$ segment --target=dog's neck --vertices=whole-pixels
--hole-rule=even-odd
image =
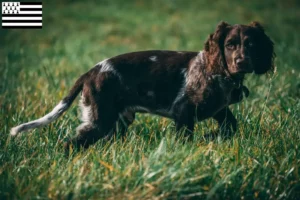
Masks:
[[[200,51],[196,58],[196,60],[200,67],[203,71],[203,73],[207,75],[208,77],[212,77],[216,75],[220,75],[225,77],[230,80],[231,80],[235,83],[236,87],[239,87],[243,85],[244,75],[237,76],[233,76],[225,66],[221,66],[220,64],[210,65],[209,64],[208,58],[205,51]]]

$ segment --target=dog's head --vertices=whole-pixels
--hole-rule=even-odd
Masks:
[[[211,34],[205,44],[205,49],[208,61],[208,67],[212,70],[218,66],[226,68],[231,75],[236,76],[244,75],[246,73],[262,74],[274,71],[274,59],[275,55],[272,41],[265,33],[263,27],[257,22],[253,22],[249,25],[231,25],[225,22],[221,22],[217,27],[215,33]]]

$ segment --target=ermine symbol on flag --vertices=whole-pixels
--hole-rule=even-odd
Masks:
[[[42,28],[42,2],[2,2],[2,28],[8,29],[19,28],[27,29],[28,28],[34,29],[38,29]]]

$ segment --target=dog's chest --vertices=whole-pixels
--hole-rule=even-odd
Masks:
[[[238,87],[238,84],[233,80],[227,77],[226,77],[219,75],[216,75],[212,76],[211,90],[214,92],[212,92],[213,96],[215,93],[215,96],[220,98],[220,102],[225,103],[223,104],[227,105],[231,102],[231,98],[232,94],[231,94],[234,89]]]
[[[231,80],[224,77],[225,76],[217,75],[207,78],[205,82],[202,81],[198,88],[188,88],[186,94],[188,98],[196,108],[196,112],[199,119],[204,119],[210,117],[214,115],[219,111],[230,104],[231,100],[231,94],[236,85]]]

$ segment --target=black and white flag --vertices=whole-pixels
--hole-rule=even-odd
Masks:
[[[42,28],[42,2],[2,2],[2,28]]]

